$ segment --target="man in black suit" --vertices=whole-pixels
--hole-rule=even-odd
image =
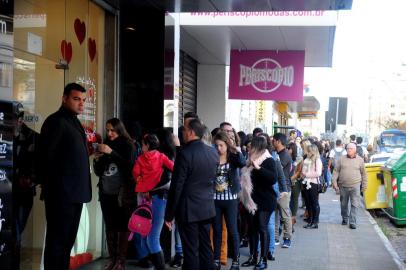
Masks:
[[[83,112],[86,95],[86,91],[81,85],[74,83],[66,84],[63,94],[62,105],[59,110],[48,117],[42,127],[40,137],[40,156],[41,162],[40,171],[47,223],[47,227],[44,260],[45,270],[69,270],[70,252],[74,243],[78,229],[83,203],[91,202],[91,189],[90,170],[86,138],[85,132],[77,116]]]
[[[184,126],[186,122],[189,119],[195,118],[199,118],[197,114],[194,112],[188,112],[184,114],[183,123],[183,125],[178,128],[178,136],[180,143],[181,147],[182,146],[186,143],[184,140],[183,136]]]
[[[213,254],[211,249],[209,232],[211,223],[211,219],[215,216],[214,197],[214,188],[213,184],[216,174],[216,169],[219,162],[219,157],[215,149],[204,144],[201,140],[205,130],[205,127],[199,119],[191,119],[186,120],[183,133],[186,143],[176,158],[173,175],[167,202],[165,217],[166,224],[170,226],[175,216],[179,230],[182,243],[184,258],[183,269],[204,270],[209,270],[213,269]]]

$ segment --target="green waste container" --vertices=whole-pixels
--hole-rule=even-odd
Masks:
[[[384,163],[372,164],[368,163],[364,165],[368,176],[368,183],[366,191],[364,193],[364,200],[366,209],[377,209],[388,208],[388,203],[385,188],[383,175],[381,169]]]
[[[397,225],[406,225],[406,152],[400,152],[394,154],[385,164],[383,168],[382,167],[383,173],[386,193],[388,200],[388,209],[389,214],[393,216],[392,221]]]

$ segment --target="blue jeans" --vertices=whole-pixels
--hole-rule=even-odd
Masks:
[[[15,216],[16,236],[16,241],[19,245],[21,241],[21,236],[26,226],[32,207],[32,203],[28,205],[18,205],[14,210],[16,214]]]
[[[152,226],[150,234],[146,238],[142,238],[139,234],[134,234],[135,241],[134,242],[136,249],[137,254],[139,259],[143,258],[151,254],[157,253],[161,251],[160,240],[160,236],[161,232],[164,222],[165,209],[167,201],[166,199],[162,199],[157,196],[152,196],[152,211],[153,215],[152,222]]]
[[[183,255],[183,252],[181,240],[179,233],[179,230],[177,225],[175,222],[175,253],[178,254]]]
[[[269,248],[269,253],[270,251],[273,255],[274,254],[275,248],[275,212],[272,212],[268,225],[268,229],[270,237]]]
[[[332,182],[332,176],[331,172],[328,168],[324,170],[324,175],[327,185],[330,186]]]

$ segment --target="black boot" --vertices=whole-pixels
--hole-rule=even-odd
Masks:
[[[116,262],[112,270],[125,270],[125,265],[126,261],[128,244],[128,240],[129,232],[119,232],[118,235],[118,253],[117,257]]]
[[[152,262],[155,269],[156,270],[165,270],[165,261],[164,256],[162,251],[159,251],[161,252],[151,254],[150,256],[151,262]]]
[[[214,270],[221,270],[221,265],[220,260],[214,260]]]
[[[271,261],[275,261],[275,257],[274,254],[273,254],[270,252],[268,252],[267,255],[267,259]]]
[[[254,255],[250,255],[250,256],[246,262],[242,263],[242,265],[240,266],[245,267],[252,266],[257,264],[257,256],[255,253]]]
[[[176,253],[171,263],[170,262],[170,266],[174,268],[178,268],[182,267],[182,263],[183,257],[180,253]]]
[[[307,224],[302,227],[305,228],[307,229],[311,227],[312,225],[311,221],[310,223]]]
[[[303,221],[308,223],[311,222],[310,218],[304,218]]]
[[[247,247],[248,247],[248,240],[244,238],[243,238],[240,243],[240,248]]]
[[[103,270],[111,270],[114,266],[116,262],[117,256],[117,239],[118,233],[116,232],[106,232],[106,239],[109,256],[108,262],[104,265]]]
[[[310,227],[310,229],[318,229],[318,223],[312,223]]]
[[[237,259],[238,260],[234,260],[233,259],[232,264],[229,270],[237,270],[241,269],[239,267],[239,260]]]
[[[221,265],[220,260],[214,260],[214,268],[212,269],[217,270],[221,270]]]
[[[259,261],[256,265],[254,269],[255,270],[262,270],[267,268],[267,258],[265,257],[261,257]]]
[[[147,268],[147,269],[151,268],[151,264],[148,258],[148,256],[147,256],[143,258],[137,261],[139,262],[135,263],[135,266],[141,268]]]

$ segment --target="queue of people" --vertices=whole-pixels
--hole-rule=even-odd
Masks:
[[[280,132],[270,136],[257,127],[248,135],[241,131],[237,133],[231,123],[224,122],[210,132],[201,119],[194,113],[186,113],[177,138],[169,129],[161,129],[153,133],[144,134],[139,145],[130,137],[123,123],[117,117],[106,121],[104,142],[94,145],[94,171],[99,178],[98,195],[103,216],[109,257],[103,270],[125,270],[128,245],[133,244],[140,262],[150,261],[157,270],[165,269],[165,260],[160,241],[163,226],[175,230],[175,246],[176,254],[170,266],[186,269],[219,270],[225,262],[222,254],[228,252],[232,260],[230,270],[237,270],[241,267],[253,267],[257,270],[266,269],[269,261],[275,260],[275,246],[290,248],[293,242],[300,196],[305,205],[305,229],[318,229],[320,211],[319,196],[321,183],[325,183],[340,192],[343,225],[350,223],[350,228],[355,229],[360,190],[366,190],[367,182],[364,166],[364,157],[357,156],[357,143],[350,143],[345,150],[340,140],[336,140],[336,147],[330,150],[329,143],[311,138],[301,138],[292,130],[288,136]],[[83,203],[92,200],[88,152],[85,132],[77,116],[83,112],[86,90],[78,84],[72,83],[65,86],[60,109],[46,119],[39,135],[39,151],[42,162],[35,174],[27,169],[31,187],[32,179],[39,179],[45,204],[47,224],[44,264],[45,269],[69,269],[69,256],[76,237]],[[145,238],[137,234],[132,242],[128,241],[129,233],[127,225],[134,207],[149,200],[152,211],[152,223],[150,232]],[[248,244],[250,257],[240,264],[240,249]],[[224,248],[225,235],[231,240],[230,248]],[[351,200],[351,211],[348,215],[348,200]]]

